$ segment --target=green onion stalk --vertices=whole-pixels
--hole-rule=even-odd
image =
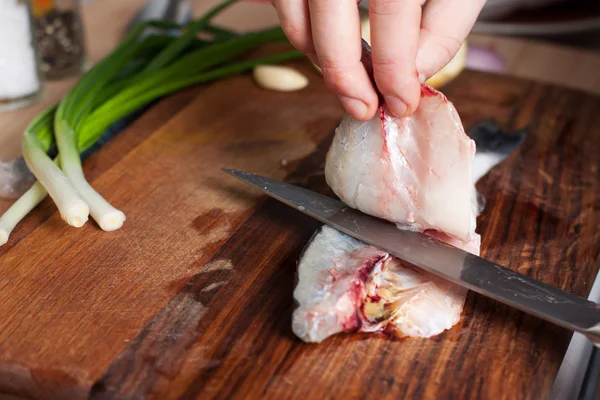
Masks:
[[[211,19],[236,1],[228,0],[216,7],[201,18],[182,26],[160,21],[151,21],[140,24],[114,51],[83,76],[60,103],[50,108],[34,119],[25,132],[22,145],[24,160],[38,181],[12,205],[0,219],[0,245],[6,243],[13,229],[27,215],[48,195],[52,198],[65,222],[74,227],[82,227],[90,215],[105,232],[119,229],[125,221],[125,215],[105,200],[86,180],[83,172],[80,155],[94,145],[111,125],[132,113],[171,93],[187,87],[220,79],[250,70],[259,65],[279,63],[303,57],[298,51],[291,51],[257,59],[233,61],[249,51],[265,43],[287,40],[279,27],[241,35],[211,25]],[[178,29],[182,32],[178,37],[159,35],[142,36],[147,28]],[[201,40],[196,37],[201,32],[212,34],[212,40]],[[48,154],[54,144],[59,153],[53,160]]]

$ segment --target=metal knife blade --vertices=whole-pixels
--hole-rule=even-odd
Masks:
[[[229,169],[223,169],[229,174],[261,190],[270,196],[346,234],[385,251],[416,266],[473,291],[560,326],[586,335],[596,346],[600,347],[600,305],[552,286],[548,285],[420,233],[398,229],[394,224],[350,208],[340,201],[296,186],[258,175]]]

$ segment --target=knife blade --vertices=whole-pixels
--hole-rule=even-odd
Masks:
[[[229,174],[261,190],[268,195],[325,224],[367,244],[374,246],[427,271],[480,294],[560,326],[583,334],[591,340],[595,346],[600,347],[600,305],[529,277],[420,233],[398,229],[394,224],[350,208],[340,201],[297,186],[255,174],[229,169],[223,169]]]

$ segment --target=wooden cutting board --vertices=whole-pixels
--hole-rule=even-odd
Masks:
[[[310,78],[310,86],[300,93],[274,93],[257,88],[248,74],[180,93],[160,102],[85,163],[86,172],[95,187],[129,217],[122,231],[102,233],[91,220],[81,230],[64,225],[51,202],[47,200],[15,230],[8,245],[0,249],[0,391],[5,398],[46,399],[200,399],[276,398],[319,399],[379,398],[540,399],[548,394],[570,338],[569,332],[470,292],[460,324],[435,338],[393,340],[382,335],[340,334],[319,345],[302,343],[291,331],[292,296],[298,256],[319,223],[259,194],[219,170],[226,167],[261,173],[328,193],[322,172],[324,156],[342,110],[309,63],[296,63]],[[587,296],[597,271],[600,248],[600,145],[600,99],[588,94],[506,77],[466,72],[444,90],[459,111],[466,128],[485,118],[493,118],[508,130],[529,127],[527,142],[500,167],[495,168],[478,186],[489,202],[477,228],[483,237],[482,256],[582,296]]]

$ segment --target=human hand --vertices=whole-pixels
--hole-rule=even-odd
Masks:
[[[475,22],[486,0],[370,0],[369,5],[371,44],[375,82],[389,109],[396,116],[409,116],[418,106],[420,95],[420,84],[440,70],[453,58]],[[283,31],[292,45],[304,53],[322,70],[325,82],[338,96],[345,109],[356,119],[367,120],[375,115],[378,105],[377,94],[361,61],[361,39],[359,11],[356,0],[270,0],[277,11]]]

